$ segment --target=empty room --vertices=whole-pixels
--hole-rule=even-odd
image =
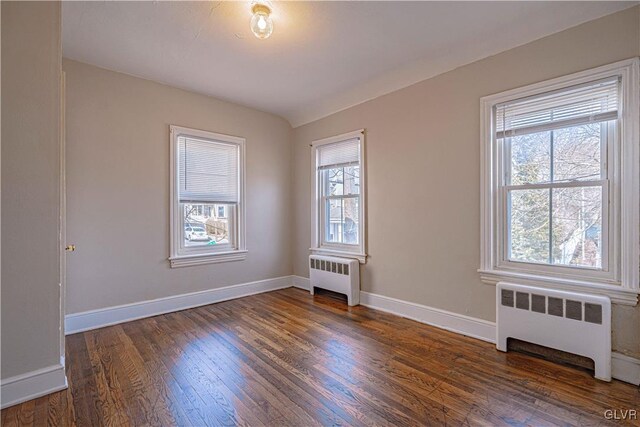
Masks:
[[[610,1],[61,1],[0,1],[1,32],[0,425],[5,426],[581,426],[640,425],[640,2]]]

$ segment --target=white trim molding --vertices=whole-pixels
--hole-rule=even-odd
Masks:
[[[248,250],[235,250],[237,251],[221,252],[217,253],[214,255],[210,254],[200,255],[188,255],[173,257],[169,258],[172,268],[186,267],[190,266],[199,265],[220,263],[224,262],[239,261],[245,260],[247,255]]]
[[[293,287],[309,291],[311,287],[310,284],[310,280],[311,279],[300,276],[293,275]]]
[[[608,296],[614,304],[636,306],[638,298],[638,290],[625,288],[619,285],[608,285],[576,280],[564,279],[557,277],[551,278],[543,276],[534,276],[527,274],[516,272],[488,270],[478,270],[483,283],[494,285],[501,281],[508,281],[531,286],[540,286],[550,288],[556,290],[582,292],[587,292],[591,294]]]
[[[622,353],[612,352],[612,377],[635,385],[640,385],[640,360],[623,354]]]
[[[640,289],[640,124],[640,62],[639,58],[633,58],[589,70],[485,97],[480,100],[481,114],[481,172],[480,183],[481,205],[481,259],[479,272],[483,282],[495,285],[498,281],[505,280],[554,289],[574,291],[578,290],[611,297],[613,303],[636,306]],[[503,221],[499,220],[504,207],[499,196],[501,177],[500,147],[496,146],[494,112],[496,106],[516,99],[520,99],[616,76],[622,84],[617,135],[617,141],[610,157],[615,169],[611,180],[612,194],[611,215],[604,227],[608,227],[610,238],[608,257],[609,266],[597,271],[579,270],[575,268],[509,262],[501,249],[504,245]]]
[[[311,142],[311,207],[312,219],[310,252],[313,254],[357,259],[361,264],[365,264],[367,260],[367,205],[366,198],[367,178],[365,134],[365,128],[315,141]],[[359,245],[323,243],[323,212],[321,189],[322,185],[318,180],[318,166],[317,151],[319,147],[329,144],[334,144],[355,139],[359,139],[359,160],[360,172],[359,207]]]
[[[291,287],[293,282],[292,275],[228,286],[197,292],[156,299],[78,313],[69,314],[65,316],[65,331],[67,335],[139,319],[215,303],[265,292]]]
[[[491,343],[495,342],[496,327],[494,322],[463,315],[436,308],[368,292],[360,291],[360,303],[365,306],[417,321],[426,324]]]
[[[63,358],[60,363],[47,367],[4,379],[0,381],[0,389],[1,401],[0,408],[2,409],[58,391],[66,389],[68,385],[65,373],[64,360]]]
[[[362,253],[355,253],[347,252],[336,250],[332,250],[321,248],[310,248],[309,250],[313,255],[328,256],[338,257],[358,260],[360,264],[366,264],[367,259],[367,255]]]

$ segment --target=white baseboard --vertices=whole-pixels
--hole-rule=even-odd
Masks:
[[[305,277],[297,276],[293,275],[293,287],[299,288],[305,290],[310,290],[310,279]]]
[[[360,291],[360,303],[365,306],[400,316],[443,329],[488,342],[495,342],[495,323],[423,305],[384,296],[372,293]]]
[[[612,352],[612,377],[616,379],[636,385],[640,385],[640,360],[623,354],[622,353]]]
[[[292,276],[284,276],[276,278],[263,280],[186,294],[122,305],[78,313],[69,314],[65,316],[65,334],[71,334],[143,318],[205,305],[270,291],[291,287],[293,282]]]
[[[360,303],[365,306],[410,319],[446,330],[495,344],[496,329],[495,322],[483,320],[423,305],[384,296],[372,293],[360,291]],[[640,385],[640,360],[612,351],[612,377],[616,379],[636,385]],[[311,287],[308,278],[293,275],[293,286],[299,288],[307,290]]]
[[[495,323],[431,307],[364,291],[360,291],[360,304],[375,309],[386,312],[457,333],[493,343],[495,342]],[[310,290],[310,279],[299,276],[293,276],[293,286],[305,290]]]
[[[64,389],[68,387],[64,364],[58,364],[12,377],[7,378],[0,381],[0,394],[1,398],[0,407],[2,409]]]

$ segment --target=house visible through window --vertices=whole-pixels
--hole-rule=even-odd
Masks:
[[[172,177],[173,190],[172,223],[172,254],[170,258],[173,266],[191,265],[201,263],[240,259],[244,257],[243,214],[243,184],[242,175],[244,151],[244,139],[172,126],[171,131],[173,172]]]
[[[363,163],[362,159],[363,137],[362,131],[352,133],[314,142],[313,147],[313,155],[315,167],[314,176],[314,190],[316,197],[316,211],[314,215],[316,222],[316,228],[314,232],[314,251],[352,255],[364,259],[364,251],[363,220]]]
[[[492,281],[510,277],[519,279],[577,285],[577,281],[599,286],[621,285],[633,288],[632,279],[637,283],[638,192],[637,131],[632,122],[637,119],[637,103],[630,100],[634,97],[632,73],[637,79],[637,60],[620,67],[611,66],[484,98],[482,102],[484,123],[483,204],[483,248],[481,272]],[[626,236],[635,236],[632,246]]]

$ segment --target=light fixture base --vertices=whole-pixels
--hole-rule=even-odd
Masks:
[[[270,6],[268,4],[264,3],[257,2],[252,5],[251,10],[252,14],[260,13],[268,15],[270,15],[272,11]]]

